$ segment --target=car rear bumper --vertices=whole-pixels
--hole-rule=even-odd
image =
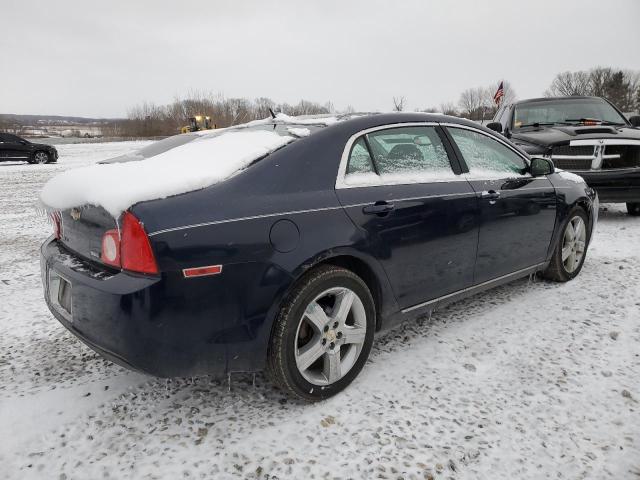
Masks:
[[[176,377],[206,374],[221,375],[231,371],[250,371],[255,359],[249,357],[261,349],[254,348],[255,337],[228,334],[229,322],[237,324],[238,318],[230,302],[215,302],[220,298],[212,294],[216,308],[210,308],[211,303],[204,299],[195,305],[183,293],[185,288],[175,287],[176,283],[185,280],[170,276],[142,276],[122,272],[112,273],[99,270],[73,255],[52,238],[41,246],[41,266],[46,302],[53,315],[72,333],[101,355],[124,367],[161,377]],[[60,277],[70,285],[70,312],[66,311],[61,305],[51,278]],[[186,288],[198,288],[194,282]],[[235,359],[235,365],[230,365],[229,359]]]
[[[605,203],[640,202],[640,168],[627,168],[622,169],[595,171],[574,171],[572,172],[584,178],[588,185],[596,190],[601,202]]]

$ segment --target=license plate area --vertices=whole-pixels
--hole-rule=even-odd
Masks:
[[[49,293],[49,299],[51,304],[67,321],[72,322],[72,286],[70,282],[53,270],[49,270],[49,285],[48,289]]]

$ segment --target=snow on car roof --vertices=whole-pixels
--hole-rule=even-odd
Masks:
[[[151,157],[127,162],[96,164],[66,171],[52,178],[44,187],[39,199],[46,209],[62,210],[85,205],[101,206],[117,219],[124,210],[139,202],[163,198],[207,187],[224,180],[241,171],[258,159],[295,140],[293,135],[281,135],[272,131],[247,129],[230,131],[214,136],[204,136]]]

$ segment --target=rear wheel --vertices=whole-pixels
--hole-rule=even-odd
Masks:
[[[47,152],[41,151],[36,151],[33,156],[33,161],[30,163],[40,164],[44,164],[49,162],[49,156]]]
[[[295,396],[308,401],[315,401],[330,397],[344,389],[359,373],[367,359],[372,345],[375,325],[375,306],[370,292],[363,280],[352,272],[343,268],[326,265],[311,271],[300,280],[283,305],[276,320],[269,349],[267,373],[276,385]]]
[[[563,229],[561,238],[553,254],[551,262],[543,274],[547,278],[560,282],[565,282],[570,280],[577,276],[581,270],[586,256],[588,241],[588,233],[587,228],[588,222],[588,218],[584,210],[579,207],[575,207],[569,214]]]
[[[634,216],[640,216],[640,202],[629,202],[627,203],[626,204],[627,210],[629,215]]]

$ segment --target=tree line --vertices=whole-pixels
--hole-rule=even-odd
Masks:
[[[291,116],[321,114],[326,114],[334,112],[334,106],[329,102],[322,104],[301,99],[297,104],[277,103],[267,97],[262,97],[254,99],[238,98],[227,98],[220,94],[205,93],[197,91],[193,91],[183,98],[177,97],[172,103],[165,105],[144,102],[129,109],[126,119],[114,121],[103,130],[105,136],[141,137],[171,135],[179,132],[182,127],[188,125],[190,117],[201,116],[210,116],[212,124],[219,128],[226,127],[268,117],[271,111],[284,113]]]

